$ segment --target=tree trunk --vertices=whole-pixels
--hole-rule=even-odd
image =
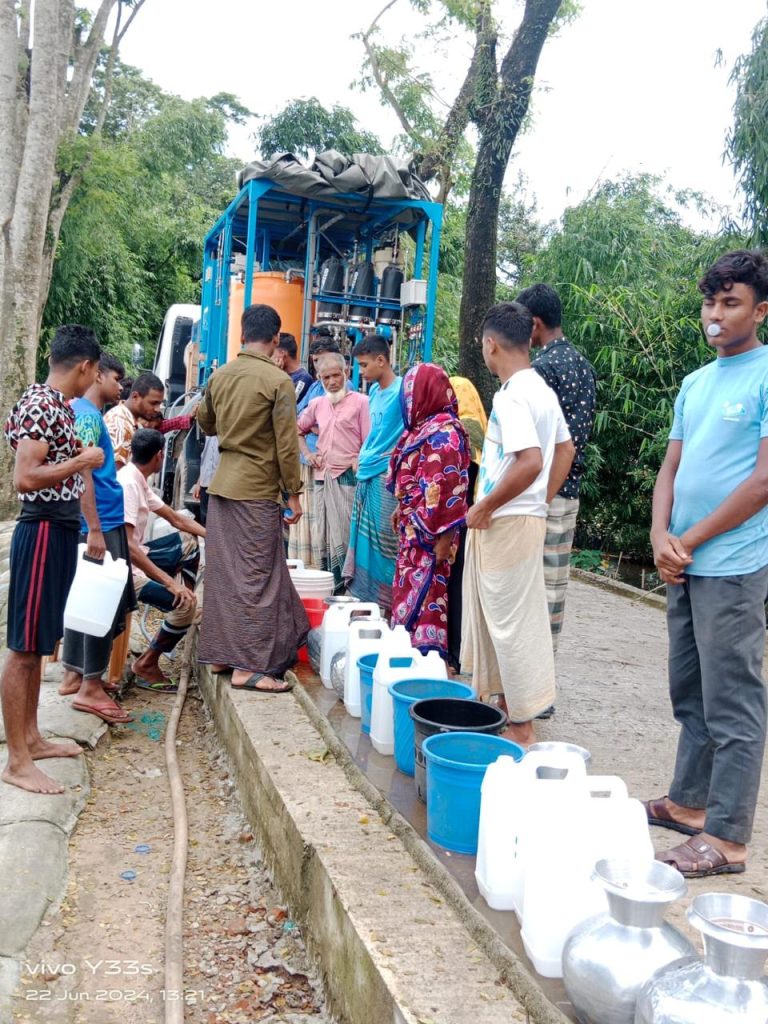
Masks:
[[[495,96],[489,106],[479,114],[480,143],[471,181],[465,236],[465,260],[459,322],[459,372],[474,382],[488,410],[491,406],[495,383],[483,363],[481,344],[482,323],[488,310],[495,302],[498,217],[504,179],[512,148],[528,110],[537,64],[550,27],[560,8],[562,0],[526,0],[524,16],[503,62]]]
[[[61,221],[74,189],[56,179],[56,159],[61,142],[77,133],[112,10],[125,0],[100,0],[85,40],[75,38],[75,0],[0,0],[0,427],[22,390],[35,379],[39,330],[50,283],[51,267]],[[4,444],[0,446],[0,518],[15,508],[9,451]],[[113,50],[145,0],[136,0],[125,26],[114,31]],[[34,16],[33,44],[30,51],[30,23]],[[51,216],[55,186],[57,203]]]

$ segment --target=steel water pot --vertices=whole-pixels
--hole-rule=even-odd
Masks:
[[[686,893],[684,877],[673,867],[651,859],[639,861],[602,860],[596,865],[592,879],[604,889],[608,902],[609,912],[589,919],[575,929],[568,938],[563,951],[563,976],[566,989],[581,1024],[633,1024],[637,999],[642,986],[660,968],[680,958],[694,954],[694,947],[678,930],[663,920],[666,907]]]
[[[637,1003],[636,1024],[763,1024],[768,1020],[768,979],[764,972],[768,946],[768,905],[745,896],[720,894],[705,894],[694,898],[688,912],[689,922],[702,933],[705,959],[687,959],[659,971],[643,988]]]

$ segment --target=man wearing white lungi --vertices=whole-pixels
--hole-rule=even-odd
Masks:
[[[526,746],[535,741],[533,719],[555,702],[555,674],[543,569],[543,551],[548,501],[559,490],[571,466],[575,450],[556,396],[530,365],[529,350],[533,321],[530,312],[519,303],[509,302],[492,307],[484,322],[482,336],[483,357],[488,369],[500,379],[501,387],[494,399],[483,451],[475,505],[467,513],[468,541],[463,589],[462,670],[473,675],[473,685],[481,698],[503,691],[502,705],[510,718],[506,736]]]

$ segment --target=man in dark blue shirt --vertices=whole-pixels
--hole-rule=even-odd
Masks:
[[[516,299],[530,310],[534,324],[531,341],[532,348],[539,351],[533,357],[532,366],[556,393],[576,450],[571,469],[565,482],[557,493],[548,495],[549,504],[544,554],[545,579],[553,647],[556,654],[563,621],[571,552],[578,513],[580,485],[585,466],[585,449],[592,432],[596,402],[596,375],[590,363],[563,335],[561,301],[556,291],[547,284],[540,283],[527,288]]]

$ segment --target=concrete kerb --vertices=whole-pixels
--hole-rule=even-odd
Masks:
[[[666,597],[659,593],[644,590],[603,575],[580,569],[571,566],[569,575],[573,578],[590,585],[607,590],[625,598],[654,606],[662,610],[666,610]]]
[[[198,681],[239,782],[246,813],[259,834],[265,859],[297,919],[305,926],[307,941],[318,959],[327,982],[330,1004],[343,1020],[355,1022],[375,1020],[416,1021],[435,1019],[430,1012],[414,1013],[407,1000],[400,999],[402,979],[391,967],[393,960],[382,960],[373,932],[366,930],[365,914],[353,901],[346,905],[339,894],[346,880],[332,854],[326,859],[324,843],[313,839],[310,817],[319,813],[317,808],[288,807],[281,793],[281,768],[269,765],[269,751],[262,745],[257,751],[248,734],[248,717],[259,716],[259,705],[266,710],[265,699],[252,695],[233,701],[229,687],[215,682],[206,669],[201,669]],[[352,789],[362,798],[360,806],[375,811],[380,825],[363,830],[378,855],[395,850],[386,840],[397,837],[421,883],[439,895],[430,899],[444,904],[456,929],[470,939],[477,956],[471,959],[485,963],[484,985],[507,1005],[474,1004],[467,992],[455,1021],[497,1020],[495,1009],[502,1010],[507,1024],[515,1020],[549,1024],[564,1024],[567,1018],[547,1000],[522,962],[506,947],[410,825],[363,775],[325,718],[299,686],[287,711],[293,730],[298,730],[311,745],[319,736]],[[406,876],[399,889],[415,888]],[[509,1001],[498,991],[498,981],[509,995]],[[416,941],[403,927],[403,940]],[[408,924],[413,933],[413,922],[428,924],[419,917]],[[450,1022],[443,1009],[441,1024]],[[440,923],[445,931],[447,923],[445,915]]]

